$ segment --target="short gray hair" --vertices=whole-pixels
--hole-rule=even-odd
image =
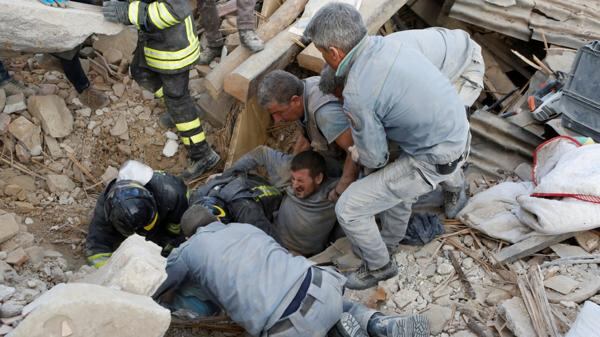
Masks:
[[[303,95],[304,87],[304,83],[296,76],[288,72],[281,70],[275,70],[266,75],[259,85],[258,92],[258,101],[261,106],[264,107],[273,102],[280,104],[288,104],[294,95],[301,96]]]
[[[310,39],[317,47],[325,49],[332,47],[338,48],[347,53],[355,47],[363,38],[367,33],[367,29],[359,12],[352,6],[348,4],[335,2],[327,5],[321,8],[314,16],[306,28],[304,34],[305,38]]]
[[[203,227],[211,223],[219,221],[217,217],[210,212],[206,207],[196,204],[198,205],[193,205],[186,210],[181,218],[180,223],[181,229],[185,237],[189,237],[193,236],[196,231],[199,227]]]
[[[335,90],[339,87],[343,87],[342,79],[336,76],[336,71],[328,65],[326,64],[322,70],[320,76],[319,88],[323,93],[328,94],[335,94]]]

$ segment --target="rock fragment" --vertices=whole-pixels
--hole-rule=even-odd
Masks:
[[[6,97],[5,105],[3,111],[4,113],[9,114],[25,110],[27,107],[25,103],[25,97],[23,93],[20,93]]]
[[[8,128],[9,132],[22,143],[30,153],[31,155],[36,156],[40,155],[42,153],[41,136],[41,131],[40,127],[32,123],[24,117],[20,116],[11,123]]]
[[[8,240],[15,236],[19,231],[19,225],[16,220],[13,214],[7,214],[0,215],[0,243],[3,243]]]
[[[46,176],[46,180],[49,190],[54,193],[65,192],[69,192],[73,190],[76,186],[74,182],[67,176],[63,175],[50,174]]]

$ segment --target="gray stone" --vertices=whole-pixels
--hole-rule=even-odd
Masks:
[[[4,318],[8,318],[20,315],[24,307],[22,304],[16,302],[10,301],[3,303],[1,307],[0,308],[0,317]]]
[[[128,131],[128,126],[125,114],[120,114],[117,119],[114,125],[110,130],[110,134],[114,136],[121,136],[125,135]]]
[[[125,291],[131,293],[150,296],[166,278],[166,259],[161,256],[161,248],[157,245],[149,241],[138,235],[132,235],[124,241],[114,253],[105,265],[94,273],[85,277],[79,282],[97,284]]]
[[[16,291],[16,289],[12,287],[9,287],[5,285],[0,284],[0,302],[4,302],[12,296]]]
[[[73,116],[71,112],[67,107],[64,100],[60,97],[55,95],[49,95],[47,96],[33,96],[28,99],[28,110],[32,116],[36,117],[41,121],[42,127],[45,133],[55,138],[62,138],[68,136],[73,130]]]
[[[524,162],[520,164],[515,168],[514,173],[523,181],[531,181],[531,176],[532,168],[530,164],[525,162]]]
[[[11,326],[3,324],[3,325],[0,326],[0,335],[6,335],[12,331],[13,331],[13,328]]]
[[[452,317],[452,309],[450,308],[434,304],[432,304],[427,311],[422,313],[427,317],[430,325],[430,331],[431,335],[436,335],[440,334],[448,322]]]
[[[175,155],[177,153],[179,144],[177,143],[179,142],[169,139],[168,139],[163,149],[162,154],[166,157],[171,157]]]
[[[44,53],[68,51],[73,49],[82,43],[91,35],[95,33],[100,34],[113,35],[118,33],[123,29],[123,25],[110,22],[104,19],[101,7],[73,2],[66,8],[58,9],[47,6],[42,6],[36,1],[26,1],[0,0],[0,20],[3,24],[0,34],[0,49],[36,53]],[[46,32],[53,32],[51,35]]]
[[[93,48],[99,51],[103,54],[105,54],[107,50],[112,48],[120,50],[124,58],[126,58],[129,62],[132,60],[133,54],[137,44],[137,38],[138,36],[137,31],[134,26],[127,26],[118,34],[110,36],[98,36],[98,39],[94,41]]]
[[[76,186],[74,182],[67,176],[63,175],[50,174],[46,176],[46,180],[49,190],[54,193],[61,192],[69,192],[73,190]]]
[[[0,112],[2,112],[5,106],[6,102],[6,94],[4,90],[5,89],[0,89]]]
[[[478,336],[471,332],[466,330],[462,330],[462,331],[457,332],[451,335],[451,337],[476,337]]]
[[[109,48],[103,52],[103,55],[108,63],[118,65],[123,57],[123,53],[119,50],[115,48]]]
[[[15,265],[19,266],[25,263],[28,259],[28,255],[27,255],[22,247],[17,247],[19,248],[15,249],[9,253],[5,261],[9,264],[11,265]]]
[[[7,252],[11,252],[16,249],[20,247],[24,249],[33,246],[35,239],[34,235],[30,233],[21,231],[13,237],[5,242],[1,244],[0,249]]]
[[[27,148],[20,143],[17,143],[15,147],[15,153],[18,160],[22,163],[29,163],[31,159],[31,154]]]
[[[57,140],[51,136],[45,135],[44,137],[44,141],[45,143],[49,153],[52,157],[52,158],[57,159],[65,156]]]
[[[84,117],[90,117],[91,115],[91,109],[87,107],[85,108],[84,108],[76,110],[76,114],[80,115]]]
[[[13,214],[6,214],[0,215],[0,243],[3,243],[8,240],[15,236],[19,231],[19,225]]]
[[[8,180],[8,183],[20,186],[23,190],[30,192],[33,192],[37,190],[35,184],[35,180],[31,176],[25,175],[20,175],[12,178]]]
[[[401,309],[408,305],[410,303],[416,300],[416,299],[419,295],[420,294],[416,291],[411,289],[402,289],[397,293],[393,295],[392,299],[398,308]]]
[[[474,240],[472,236],[468,235],[464,237],[463,242],[465,246],[470,247],[473,245]]]
[[[31,155],[36,156],[40,155],[42,153],[41,136],[41,128],[38,126],[32,123],[24,117],[20,116],[11,123],[8,128],[9,132],[23,144],[30,153]]]
[[[544,283],[545,287],[549,288],[563,294],[569,294],[579,286],[579,282],[569,277],[562,275],[558,275],[545,280]]]
[[[38,95],[54,95],[58,93],[58,86],[54,84],[48,83],[44,83],[39,85],[40,89],[38,91]]]
[[[2,112],[0,114],[0,135],[5,135],[8,130],[8,128],[11,122],[11,118],[10,115]]]
[[[112,88],[114,93],[117,97],[122,97],[122,96],[124,93],[126,88],[124,84],[122,83],[115,83]]]
[[[14,95],[9,96],[6,98],[6,102],[3,111],[4,113],[9,114],[16,112],[25,110],[27,107],[25,103],[25,97],[23,93],[19,93]]]
[[[536,336],[536,333],[534,329],[530,318],[522,299],[518,297],[513,297],[513,298],[502,302],[497,306],[499,314],[503,316],[506,322],[507,327],[511,330],[516,337],[527,337]]]
[[[454,267],[451,264],[447,263],[444,262],[444,263],[439,264],[437,268],[437,273],[441,275],[447,275],[453,272],[454,271]]]
[[[591,254],[587,252],[579,246],[570,245],[566,244],[558,244],[551,246],[551,249],[556,252],[559,256],[559,257],[563,258],[579,256],[590,256]]]
[[[127,337],[160,337],[164,335],[170,324],[170,312],[153,301],[150,297],[132,294],[96,285],[88,284],[71,283],[57,285],[24,308],[23,313],[27,316],[12,333],[11,337],[30,337],[69,336],[69,331],[73,336],[100,337],[112,336]]]
[[[112,166],[108,166],[110,167],[107,167],[104,173],[101,177],[102,182],[106,185],[108,185],[112,180],[116,179],[119,171],[118,169]]]
[[[43,262],[44,256],[44,249],[41,247],[37,246],[33,246],[33,247],[26,248],[25,250],[29,258],[30,263],[35,267],[39,267],[39,265]]]
[[[153,93],[149,91],[145,90],[142,90],[142,96],[144,100],[151,100],[155,98]]]
[[[571,301],[579,303],[584,301],[593,296],[600,291],[600,276],[588,273],[586,273],[583,279],[580,283],[578,289],[568,294],[564,295],[554,291],[547,291],[547,295],[549,302],[554,303],[558,303],[562,301]]]
[[[496,305],[501,302],[505,300],[507,300],[513,297],[511,293],[502,289],[493,289],[488,295],[485,300],[486,303],[490,305]]]

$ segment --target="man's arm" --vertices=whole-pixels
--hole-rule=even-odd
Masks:
[[[352,160],[352,156],[349,152],[348,148],[354,145],[350,129],[348,129],[338,136],[335,141],[337,145],[341,148],[346,151],[346,157],[344,163],[342,175],[335,188],[330,192],[329,197],[330,201],[336,201],[339,197],[351,183],[355,181],[358,177],[359,169],[359,165]]]
[[[104,213],[104,205],[105,193],[104,193],[98,197],[98,198],[91,222],[90,223],[86,240],[86,259],[89,264],[97,268],[99,268],[104,265],[112,254],[114,246],[119,244],[125,239],[109,222]]]
[[[181,23],[192,14],[192,9],[187,0],[159,0],[148,3],[136,0],[129,3],[114,1],[104,1],[103,6],[103,12],[106,19],[110,21],[136,25],[138,30],[147,31],[153,31],[166,29],[173,26]],[[187,19],[186,24],[193,25],[191,19]]]
[[[352,126],[352,137],[359,156],[358,160],[360,164],[368,168],[374,169],[383,167],[387,163],[389,156],[386,133],[381,121],[375,112],[372,107],[353,103],[355,100],[359,99],[356,94],[345,95],[344,110]]]
[[[166,280],[161,284],[152,297],[155,301],[159,301],[162,296],[171,290],[175,290],[180,287],[182,283],[186,280],[189,270],[186,264],[181,256],[180,251],[175,251],[168,256],[166,269],[167,275]]]
[[[247,172],[255,170],[259,167],[264,167],[267,171],[269,182],[276,187],[282,187],[289,179],[289,166],[292,159],[292,155],[286,154],[278,151],[266,146],[259,146],[242,157],[229,168],[223,172],[224,175],[228,175],[243,172]]]

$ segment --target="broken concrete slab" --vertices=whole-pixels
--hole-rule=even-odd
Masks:
[[[411,289],[402,289],[397,293],[393,295],[392,299],[398,308],[401,309],[405,307],[412,302],[416,300],[420,293],[416,291]]]
[[[498,312],[506,321],[507,327],[513,332],[516,337],[528,337],[537,335],[535,331],[525,305],[522,299],[518,297],[512,297],[514,298],[504,301],[498,305]]]
[[[587,252],[583,249],[581,247],[572,245],[564,244],[557,244],[550,247],[553,251],[557,253],[560,258],[564,258],[582,256],[590,256],[591,254]]]
[[[450,308],[434,304],[430,305],[428,310],[422,313],[427,317],[429,322],[431,335],[436,335],[440,334],[447,323],[452,317],[453,310]]]
[[[0,5],[3,9],[0,13],[0,20],[3,24],[3,28],[0,32],[0,49],[36,53],[59,52],[72,50],[94,33],[98,34],[113,35],[119,33],[124,27],[124,25],[112,23],[104,19],[101,7],[69,1],[67,8],[58,8],[40,5],[39,1],[29,0],[16,1],[10,0],[0,0]]]
[[[559,293],[551,290],[547,291],[547,295],[549,302],[554,303],[559,303],[562,301],[570,301],[580,303],[588,299],[593,296],[600,291],[600,276],[587,273],[584,278],[579,284],[579,289],[565,295]]]
[[[5,262],[11,265],[21,266],[23,264],[28,260],[28,256],[22,247],[19,247],[8,254],[7,258],[6,258]]]
[[[22,143],[30,153],[31,155],[36,156],[42,154],[41,135],[41,128],[34,124],[24,117],[20,116],[11,123],[8,128],[9,132]]]
[[[8,213],[6,214],[0,215],[0,243],[3,243],[15,236],[19,231],[19,225],[13,214]]]
[[[122,83],[114,83],[112,87],[114,94],[118,97],[122,97],[124,93],[126,88],[124,84]]]
[[[69,192],[73,190],[76,186],[74,182],[67,176],[63,175],[50,174],[46,176],[46,180],[49,190],[54,193],[65,192]]]
[[[50,136],[46,135],[44,135],[44,142],[47,148],[49,153],[53,159],[57,159],[65,156],[57,140],[54,138]]]
[[[62,138],[68,136],[73,130],[73,116],[71,112],[67,107],[64,99],[56,95],[49,95],[45,96],[31,96],[28,100],[28,110],[31,115],[37,118],[41,121],[42,127],[45,133],[55,138]]]
[[[123,57],[123,52],[118,49],[117,49],[113,47],[106,49],[103,53],[103,55],[108,63],[118,65]]]
[[[126,117],[124,114],[120,114],[117,119],[114,125],[110,130],[110,134],[114,136],[122,136],[126,134],[128,130],[128,126]]]
[[[5,135],[8,130],[8,126],[10,125],[11,119],[10,115],[2,112],[0,112],[0,135]]]
[[[9,336],[14,337],[80,336],[93,337],[104,337],[108,336],[131,337],[143,336],[150,337],[160,337],[164,335],[170,324],[170,312],[156,303],[149,297],[132,294],[97,285],[76,283],[60,284],[51,289],[23,309],[23,314],[27,316]]]
[[[92,274],[87,276],[78,282],[97,284],[125,291],[130,293],[149,296],[153,294],[160,285],[166,278],[166,258],[161,256],[161,248],[157,245],[149,241],[138,235],[132,235],[124,241],[114,253],[105,265]]]
[[[565,295],[570,293],[574,290],[579,286],[579,282],[567,276],[563,275],[558,275],[548,279],[543,282],[545,287],[556,291],[560,293]]]
[[[105,36],[100,36],[93,44],[94,49],[98,50],[104,55],[108,50],[113,48],[118,50],[122,53],[122,57],[130,62],[133,57],[133,53],[136,47],[138,34],[134,26],[129,26],[124,29],[119,33],[115,35]]]
[[[19,94],[12,95],[7,97],[3,111],[4,113],[9,114],[25,110],[27,107],[25,103],[25,97],[23,93],[17,93]]]
[[[10,239],[6,241],[0,245],[0,249],[5,252],[11,252],[16,249],[21,248],[25,249],[34,245],[35,239],[34,235],[30,233],[21,231]]]

